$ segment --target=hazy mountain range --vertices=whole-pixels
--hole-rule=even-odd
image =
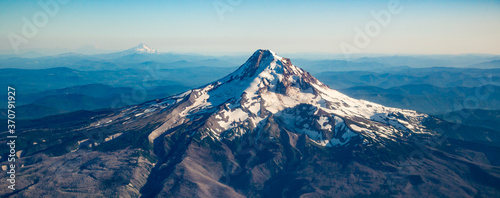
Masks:
[[[150,62],[157,64],[163,68],[192,67],[206,66],[227,67],[236,67],[246,57],[233,55],[231,56],[208,56],[196,54],[164,53],[142,43],[137,46],[123,51],[107,53],[101,53],[105,51],[92,48],[83,51],[93,50],[96,53],[83,53],[73,52],[61,53],[47,56],[42,53],[34,51],[30,54],[10,55],[0,55],[0,68],[35,69],[41,69],[57,67],[66,67],[79,70],[110,70],[132,68],[137,69],[141,68],[141,63]],[[450,55],[396,55],[392,56],[384,55],[372,55],[350,60],[343,60],[342,55],[330,54],[332,55],[318,55],[303,53],[289,54],[296,61],[298,65],[302,65],[312,73],[316,73],[326,71],[354,71],[358,70],[367,71],[379,71],[382,69],[397,67],[410,67],[417,68],[440,67],[476,68],[485,69],[500,68],[500,56],[496,55],[478,54]]]

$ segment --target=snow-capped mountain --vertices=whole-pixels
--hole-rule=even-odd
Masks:
[[[155,49],[148,46],[144,44],[139,44],[138,46],[131,48],[122,52],[124,54],[159,54],[159,52]]]
[[[102,54],[93,55],[92,57],[102,59],[115,59],[112,61],[122,64],[133,63],[151,61],[151,59],[156,57],[157,59],[160,55],[161,56],[160,52],[153,48],[144,44],[140,44],[135,47],[122,51],[118,52]]]
[[[500,193],[499,148],[478,142],[499,142],[491,130],[468,127],[456,128],[453,124],[413,111],[387,107],[370,102],[351,98],[326,86],[306,71],[293,65],[291,61],[269,50],[258,50],[234,72],[210,84],[173,96],[121,109],[90,112],[77,112],[60,117],[51,118],[39,126],[18,130],[23,136],[36,137],[18,156],[17,163],[21,164],[16,180],[20,191],[13,194],[5,188],[0,193],[21,197],[90,197],[351,197],[360,195],[390,197],[494,197]],[[476,142],[462,141],[460,137],[473,138],[479,137]]]
[[[329,147],[345,146],[349,145],[382,143],[408,137],[415,133],[433,133],[420,123],[429,116],[413,111],[386,107],[370,102],[351,98],[326,86],[307,72],[293,65],[290,60],[279,56],[269,50],[258,50],[236,71],[217,81],[199,88],[155,102],[124,110],[121,114],[112,119],[105,119],[106,124],[128,120],[134,120],[153,115],[159,112],[168,111],[173,113],[166,116],[164,123],[152,132],[149,136],[151,143],[163,134],[182,126],[187,128],[189,134],[201,133],[203,138],[208,137],[219,140],[224,139],[232,140],[243,135],[249,131],[263,131],[267,122],[275,122],[288,131],[298,134],[304,134],[318,145]],[[93,124],[101,125],[104,121]]]

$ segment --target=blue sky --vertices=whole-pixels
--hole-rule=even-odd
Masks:
[[[142,42],[164,52],[228,53],[253,51],[258,48],[265,48],[284,53],[311,52],[330,53],[342,53],[341,42],[354,47],[361,53],[416,54],[446,54],[477,53],[500,54],[500,1],[399,1],[402,12],[392,15],[389,25],[380,28],[379,34],[369,38],[369,44],[361,47],[355,45],[354,40],[356,36],[355,27],[363,31],[367,25],[376,20],[370,13],[386,10],[390,0],[382,1],[336,1],[314,0],[305,1],[289,0],[264,1],[260,0],[241,0],[241,3],[232,5],[226,0],[142,1],[95,1],[71,0],[62,6],[54,17],[49,16],[46,25],[40,27],[34,36],[18,46],[21,52],[36,48],[61,49],[75,49],[89,45],[104,49],[115,50],[130,48]],[[44,10],[34,1],[22,1],[6,0],[0,2],[0,50],[13,50],[8,33],[22,36],[23,18],[33,22],[33,16]],[[215,7],[214,1],[232,10],[223,13],[221,18]]]

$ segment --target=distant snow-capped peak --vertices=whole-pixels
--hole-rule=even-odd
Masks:
[[[155,49],[144,44],[139,44],[139,45],[133,48],[126,50],[125,52],[141,54],[158,54],[159,52]]]

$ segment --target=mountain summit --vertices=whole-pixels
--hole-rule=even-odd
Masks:
[[[173,113],[167,116],[164,123],[148,136],[151,142],[163,134],[170,133],[178,127],[186,128],[194,134],[199,133],[203,138],[208,137],[215,139],[234,139],[252,131],[262,131],[271,132],[264,127],[272,123],[291,133],[306,135],[313,142],[322,146],[333,147],[363,144],[371,144],[385,140],[395,140],[416,133],[430,133],[420,122],[428,116],[414,111],[391,108],[365,101],[353,99],[337,91],[331,89],[319,81],[307,72],[293,65],[290,60],[279,56],[269,50],[257,50],[247,61],[234,72],[217,81],[202,87],[165,99],[160,103],[141,108],[146,109],[143,115],[153,114],[152,109],[157,107],[170,109]]]
[[[129,50],[124,51],[125,53],[134,54],[158,54],[159,52],[153,48],[150,47],[144,44],[139,44],[139,45],[133,48],[127,49]]]
[[[134,47],[123,51],[110,53],[102,54],[95,55],[95,57],[106,59],[115,59],[116,62],[126,63],[127,64],[141,62],[139,63],[150,61],[151,58],[156,57],[160,54],[157,50],[144,44],[140,44]]]

